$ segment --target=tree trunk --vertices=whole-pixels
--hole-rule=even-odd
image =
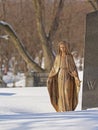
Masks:
[[[37,29],[39,34],[42,47],[43,51],[43,54],[45,58],[45,68],[47,71],[50,70],[51,66],[52,66],[54,58],[53,60],[53,54],[51,49],[49,45],[49,42],[46,36],[44,27],[42,17],[42,5],[41,1],[37,0],[32,0],[34,8],[35,8],[36,19],[37,25]]]
[[[34,8],[35,8],[36,19],[37,23],[37,28],[40,38],[43,51],[45,59],[45,67],[47,70],[48,72],[53,64],[54,59],[54,55],[52,49],[52,44],[53,36],[56,32],[59,24],[59,21],[60,13],[64,4],[64,0],[60,0],[56,14],[52,23],[50,31],[48,37],[46,33],[45,34],[45,29],[43,24],[44,24],[42,17],[42,1],[40,0],[32,0]]]

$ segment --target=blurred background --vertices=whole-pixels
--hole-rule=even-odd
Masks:
[[[50,60],[45,53],[45,51],[43,45],[44,44],[48,49],[52,50],[53,54],[52,56],[56,54],[58,46],[58,42],[66,39],[70,44],[70,48],[75,60],[77,67],[78,71],[83,71],[84,52],[85,42],[86,19],[86,14],[98,9],[98,0],[41,0],[39,3],[38,0],[0,0],[0,21],[4,21],[13,27],[14,31],[18,34],[18,39],[23,42],[22,43],[24,47],[24,51],[28,52],[29,55],[33,64],[33,62],[37,64],[39,68],[43,69],[43,71],[36,71],[37,69],[30,66],[29,65],[27,61],[25,59],[26,57],[23,58],[20,52],[17,48],[12,40],[11,41],[10,35],[6,34],[4,29],[0,29],[0,79],[1,87],[16,87],[41,86],[45,86],[47,75],[51,66],[52,60],[47,66],[47,61],[44,59]],[[44,74],[43,73],[45,68],[49,68]],[[41,37],[41,35],[43,37],[43,41]],[[40,23],[41,26],[37,25]],[[41,31],[40,32],[40,28],[41,27]],[[48,55],[49,57],[49,52]]]

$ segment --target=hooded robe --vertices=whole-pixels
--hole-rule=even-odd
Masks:
[[[77,86],[76,82],[75,77],[78,77],[77,69],[72,55],[70,54],[68,54],[64,60],[65,62],[65,68],[64,65],[62,69],[61,63],[62,59],[61,61],[61,56],[59,55],[57,55],[55,59],[54,64],[49,74],[48,79],[47,85],[51,103],[57,112],[66,111],[70,111],[75,110],[76,107],[78,103],[78,92],[80,85]],[[73,75],[72,72],[74,72],[75,70],[76,74],[77,75]]]

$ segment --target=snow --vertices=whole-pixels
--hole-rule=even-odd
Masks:
[[[65,112],[60,112],[60,113],[55,111],[50,102],[49,96],[48,94],[47,87],[34,87],[10,88],[0,88],[0,130],[65,130],[63,129],[70,130],[98,130],[98,108],[94,108],[86,110],[81,110],[82,98],[82,84],[81,82],[81,87],[79,95],[79,102],[77,107],[75,111]],[[82,80],[83,71],[82,73],[82,70],[79,74],[80,79]]]
[[[9,72],[6,73],[8,74],[3,76],[3,80],[7,85],[7,87],[13,87],[13,82],[15,85],[15,87],[25,87],[25,77],[24,73],[18,73],[17,75],[13,75],[13,73],[9,71]]]

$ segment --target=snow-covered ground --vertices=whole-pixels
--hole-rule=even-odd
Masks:
[[[79,102],[77,107],[75,111],[65,112],[58,113],[56,112],[55,111],[50,102],[50,101],[47,89],[46,87],[31,87],[13,88],[0,88],[0,130],[65,130],[63,129],[70,130],[98,130],[98,108],[94,109],[85,110],[81,110],[82,98],[82,84],[81,82],[81,87],[79,95]],[[83,73],[81,71],[79,74],[81,81]]]

